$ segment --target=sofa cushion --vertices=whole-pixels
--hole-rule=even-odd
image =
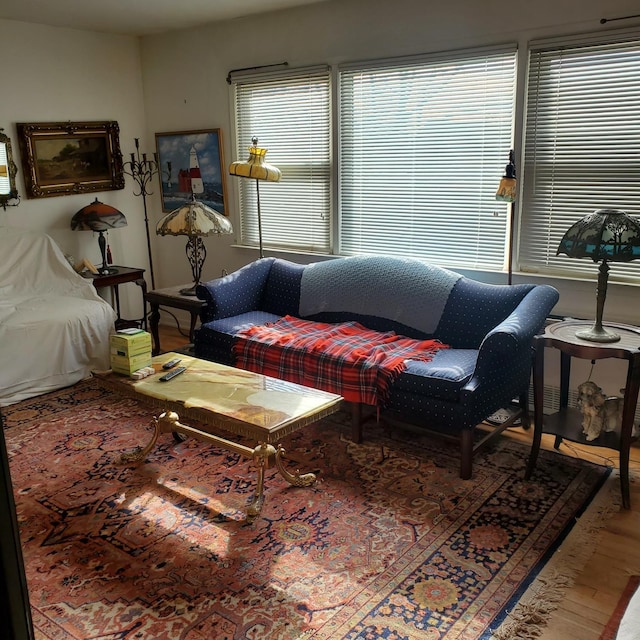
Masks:
[[[380,333],[353,322],[334,324],[312,322],[291,316],[287,316],[270,325],[253,326],[239,333],[239,340],[233,345],[238,367],[338,394],[348,401],[383,406],[390,385],[406,366],[407,359],[430,360],[435,352],[444,346],[435,340],[418,341],[391,333]]]
[[[252,311],[229,317],[227,317],[205,323],[200,327],[200,331],[206,334],[212,332],[234,336],[241,330],[256,325],[262,325],[270,322],[274,322],[281,318],[280,316],[263,311]]]
[[[406,368],[392,385],[392,392],[401,392],[456,402],[459,401],[459,392],[470,379],[474,371],[478,356],[478,351],[471,349],[443,349],[436,352],[433,358],[429,361],[406,360]]]
[[[218,319],[203,323],[195,332],[194,345],[194,352],[197,357],[211,360],[232,366],[236,363],[233,354],[233,346],[236,334],[242,329],[258,324],[277,321],[280,316],[261,311],[252,311],[235,316]]]

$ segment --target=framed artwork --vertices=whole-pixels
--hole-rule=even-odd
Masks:
[[[226,203],[226,168],[224,162],[221,129],[160,133],[156,133],[156,139],[163,212],[170,212],[184,204],[194,194],[197,199],[221,214],[228,215]]]
[[[119,127],[116,121],[94,122],[17,123],[17,129],[27,197],[35,198],[120,189],[124,188],[123,162],[119,144]]]

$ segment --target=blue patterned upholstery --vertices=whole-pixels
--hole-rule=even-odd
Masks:
[[[413,394],[446,400],[450,402],[458,402],[460,398],[460,391],[469,380],[474,372],[478,356],[478,350],[470,349],[445,349],[437,352],[431,361],[408,360],[406,369],[393,385],[392,392]]]
[[[198,347],[198,357],[230,365],[234,364],[232,353],[234,337],[238,332],[251,326],[264,324],[276,321],[282,316],[263,311],[251,311],[232,316],[210,321],[202,325],[197,335]]]
[[[195,334],[194,350],[197,357],[233,364],[232,349],[234,337],[240,329],[252,324],[271,322],[286,314],[323,322],[357,321],[373,330],[390,331],[416,339],[436,338],[448,346],[428,362],[408,360],[406,369],[392,385],[388,402],[382,411],[428,428],[460,436],[462,443],[461,476],[470,477],[474,427],[519,396],[524,401],[529,386],[532,341],[558,299],[558,291],[547,285],[494,285],[482,283],[434,266],[398,258],[361,257],[355,258],[338,258],[326,264],[302,265],[275,258],[262,258],[225,277],[199,285],[196,294],[207,303],[201,315],[202,324]],[[349,286],[358,288],[350,299]],[[371,273],[372,283],[366,283],[366,273]],[[319,275],[329,274],[324,285]],[[355,270],[356,274],[349,274],[350,264]]]
[[[281,316],[290,315],[299,316],[299,306],[302,274],[306,266],[280,260],[274,260],[265,289],[262,308],[266,311]]]
[[[273,258],[268,258],[256,261],[224,277],[214,281],[216,286],[211,288],[210,283],[197,286],[196,292],[198,297],[207,302],[202,319],[203,323],[214,319],[225,318],[247,312],[261,309],[264,291],[271,269]]]
[[[443,342],[457,348],[466,348],[477,349],[488,332],[499,324],[520,304],[527,294],[536,287],[531,284],[526,284],[507,286],[486,284],[467,278],[461,278],[456,284],[450,296],[434,335]]]
[[[433,333],[439,322],[452,289],[461,276],[449,270],[426,264],[416,259],[402,259],[385,256],[354,256],[309,265],[303,272],[300,299],[300,312],[303,318],[329,312],[343,312],[387,319],[412,327],[426,334]],[[380,305],[381,300],[385,301],[385,305]]]

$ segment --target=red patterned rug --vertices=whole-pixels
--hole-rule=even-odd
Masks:
[[[304,429],[285,440],[287,451],[308,458],[320,477],[313,487],[293,488],[271,469],[266,473],[266,501],[261,515],[248,525],[244,519],[244,507],[254,490],[254,471],[250,461],[192,439],[179,444],[165,434],[143,464],[120,464],[119,453],[149,440],[151,410],[133,400],[119,397],[91,381],[6,408],[6,436],[37,639],[55,640],[372,639],[476,640],[490,637],[602,485],[609,471],[603,467],[542,451],[533,481],[523,481],[528,448],[506,437],[477,457],[472,480],[459,480],[459,448],[438,438],[397,431],[389,435],[375,425],[365,429],[365,441],[358,446],[350,441],[350,416],[340,415]]]

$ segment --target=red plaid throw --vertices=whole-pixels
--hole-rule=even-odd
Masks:
[[[430,360],[436,350],[447,347],[436,340],[421,341],[399,336],[392,332],[375,332],[355,322],[331,324],[306,321],[286,315],[275,323],[250,327],[240,332],[234,344],[234,353],[237,367],[341,395],[348,401],[381,406],[386,399],[390,385],[405,368],[405,359]]]

